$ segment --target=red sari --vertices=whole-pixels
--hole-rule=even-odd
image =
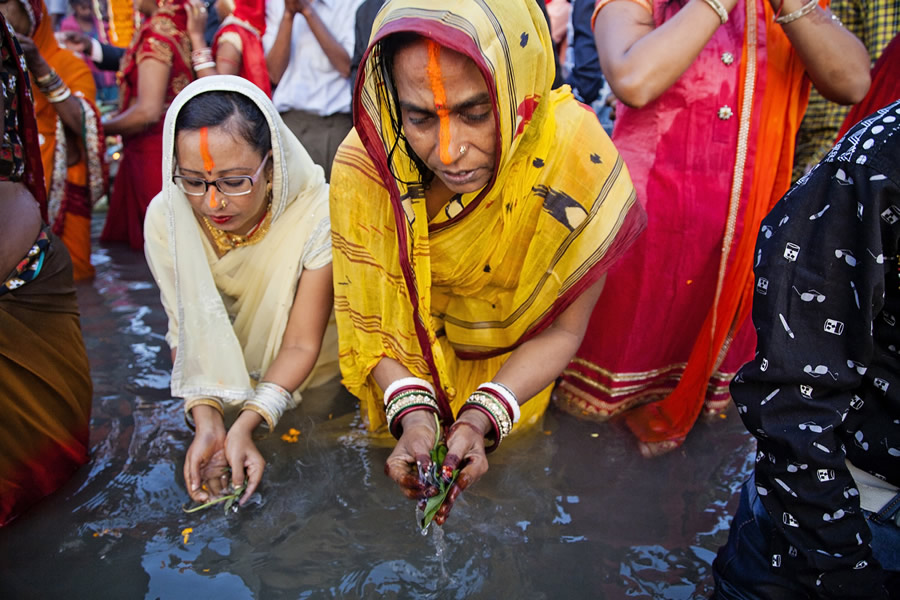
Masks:
[[[128,242],[133,249],[143,250],[143,227],[144,215],[151,200],[162,188],[162,133],[164,120],[162,116],[158,121],[139,134],[126,138],[122,158],[112,191],[110,206],[101,241]],[[185,10],[186,0],[168,0],[139,30],[123,59],[121,72],[120,101],[123,110],[131,105],[137,94],[140,63],[146,60],[155,60],[171,66],[164,104],[166,108],[180,91],[193,80],[190,55],[191,47],[186,31],[187,16]]]
[[[629,254],[612,269],[580,350],[563,375],[556,394],[558,404],[568,412],[601,420],[622,413],[646,456],[667,451],[679,446],[704,408],[713,413],[723,410],[729,401],[728,384],[738,368],[752,356],[756,338],[748,318],[754,289],[753,253],[761,219],[789,187],[795,135],[806,106],[809,88],[803,66],[780,27],[772,25],[773,14],[768,0],[741,0],[688,70],[664,94],[641,110],[619,106],[613,139],[629,168],[640,200],[647,207],[648,229]],[[681,5],[667,0],[654,0],[654,21],[659,24],[675,15]]]
[[[234,12],[225,19],[216,34],[213,43],[213,52],[217,61],[221,60],[218,54],[220,40],[227,41],[230,35],[237,35],[240,39],[241,64],[238,75],[252,82],[261,89],[271,98],[272,92],[262,41],[262,37],[266,29],[264,0],[236,0]]]

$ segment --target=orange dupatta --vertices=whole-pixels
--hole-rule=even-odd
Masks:
[[[675,390],[664,399],[632,410],[626,418],[627,425],[641,441],[650,444],[665,443],[684,439],[701,412],[710,378],[724,358],[730,341],[749,316],[754,286],[753,269],[753,254],[761,221],[790,185],[795,137],[807,105],[809,86],[804,67],[781,28],[773,25],[774,12],[767,0],[750,0],[745,3],[747,23],[742,51],[738,114],[741,119],[727,230],[724,243],[715,300],[690,355],[689,361]],[[740,236],[734,235],[742,194],[747,198]],[[744,171],[751,153],[753,165],[748,178]],[[657,425],[661,416],[668,421],[663,428]],[[819,3],[825,8],[829,0]]]

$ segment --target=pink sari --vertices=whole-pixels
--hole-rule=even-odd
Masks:
[[[639,198],[648,212],[648,229],[624,259],[612,269],[580,350],[565,371],[556,392],[557,404],[571,413],[601,420],[623,413],[645,456],[666,452],[680,445],[704,408],[709,414],[724,410],[731,398],[727,387],[738,368],[752,356],[756,338],[748,318],[753,290],[753,248],[761,219],[788,188],[795,134],[805,109],[809,88],[802,65],[780,27],[772,27],[772,10],[767,0],[741,0],[683,76],[658,99],[641,109],[619,106],[613,138],[631,173]],[[682,8],[677,2],[655,0],[654,21],[661,24]]]

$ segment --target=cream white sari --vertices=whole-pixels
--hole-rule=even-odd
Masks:
[[[236,76],[211,76],[194,81],[175,98],[166,115],[163,137],[163,190],[150,202],[145,219],[145,254],[160,291],[169,322],[166,340],[177,351],[171,381],[172,394],[177,397],[214,396],[228,404],[239,404],[253,397],[254,387],[278,354],[298,284],[304,270],[320,268],[331,262],[331,238],[328,202],[328,187],[321,167],[313,163],[305,149],[285,125],[269,98],[256,86]],[[273,217],[269,231],[259,243],[232,249],[219,259],[182,191],[171,180],[175,165],[175,122],[180,110],[194,96],[216,90],[237,92],[251,99],[265,115],[271,130],[273,161]],[[333,320],[329,323],[316,366],[293,396],[299,402],[301,390],[323,383],[338,373],[336,331]]]

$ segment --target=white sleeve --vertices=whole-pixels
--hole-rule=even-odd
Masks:
[[[262,42],[265,54],[268,54],[274,44],[285,9],[284,0],[266,0],[265,7],[266,30],[262,37]]]
[[[321,220],[312,233],[303,250],[302,269],[314,270],[326,266],[332,262],[332,239],[331,235],[330,218],[326,212],[326,216]]]

